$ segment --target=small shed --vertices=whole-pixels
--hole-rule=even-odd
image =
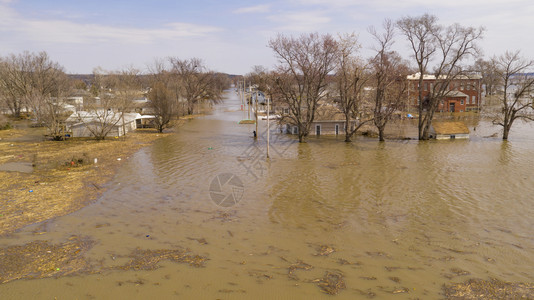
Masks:
[[[432,127],[430,132],[432,138],[439,139],[469,139],[469,130],[466,125],[462,122],[433,122]]]

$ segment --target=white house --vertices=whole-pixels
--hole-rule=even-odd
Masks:
[[[141,115],[137,113],[122,113],[109,110],[98,110],[96,111],[79,111],[72,114],[65,120],[67,132],[71,132],[71,137],[89,137],[94,136],[94,132],[100,132],[103,130],[109,130],[107,136],[112,136],[117,137],[122,136],[128,132],[137,129],[136,119],[140,119]]]

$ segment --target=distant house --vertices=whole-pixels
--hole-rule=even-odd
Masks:
[[[71,96],[73,97],[68,97],[66,100],[67,103],[74,106],[79,107],[83,106],[84,98],[81,96]]]
[[[466,125],[462,122],[433,122],[432,127],[430,131],[430,137],[437,139],[469,139],[469,130]]]
[[[141,115],[136,118],[136,127],[139,128],[154,128],[156,127],[155,122],[156,116],[152,115]]]
[[[478,111],[480,107],[481,101],[482,86],[481,83],[481,76],[474,74],[476,75],[463,75],[459,76],[450,82],[448,87],[448,92],[438,105],[437,111],[442,112],[453,112]],[[418,107],[419,103],[418,95],[420,72],[412,75],[407,76],[408,84],[407,94],[409,102],[413,107]],[[441,82],[433,75],[423,75],[423,98],[428,95],[433,88],[435,84]]]
[[[136,113],[123,113],[103,110],[93,111],[94,112],[83,111],[79,111],[72,114],[66,119],[66,130],[70,133],[72,137],[89,137],[94,136],[94,132],[99,132],[103,130],[109,130],[107,136],[119,137],[124,135],[128,132],[135,130],[137,128],[137,124],[136,120],[142,118],[140,114]]]

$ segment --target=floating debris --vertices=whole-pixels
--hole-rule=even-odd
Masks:
[[[396,283],[400,283],[401,279],[398,277],[394,277],[395,276],[391,277],[388,277],[390,280]]]
[[[457,268],[452,268],[449,270],[457,276],[461,276],[470,275],[470,272]]]
[[[335,273],[327,271],[324,276],[323,278],[314,280],[321,289],[326,293],[331,295],[335,295],[339,293],[339,291],[346,288],[346,284],[343,280],[343,275],[340,273]]]
[[[391,258],[391,256],[383,252],[379,251],[373,252],[367,251],[366,254],[372,257],[384,257]]]
[[[470,272],[457,268],[451,268],[450,270],[452,274],[448,273],[444,274],[442,274],[444,278],[451,279],[455,277],[460,276],[470,275]]]
[[[395,271],[396,270],[401,269],[401,267],[397,267],[385,266],[384,268],[389,272]]]
[[[208,244],[208,243],[205,238],[195,238],[187,237],[187,239],[197,241],[199,244],[204,245]]]
[[[375,297],[376,296],[376,292],[375,294],[371,289],[369,289],[365,291],[360,290],[358,289],[354,289],[357,291],[363,296],[365,296],[370,299]]]
[[[230,212],[226,212],[218,211],[216,216],[214,216],[209,220],[220,220],[224,222],[230,222],[237,221],[237,218],[233,216],[237,213],[234,211]]]
[[[362,276],[359,278],[366,280],[377,280],[377,278],[373,276]]]
[[[336,251],[333,247],[326,245],[320,245],[317,250],[316,256],[327,256],[335,252]]]
[[[393,294],[408,293],[409,291],[409,289],[407,288],[398,288],[394,289],[391,293]]]
[[[340,258],[340,259],[337,260],[338,264],[343,265],[360,265],[363,263],[359,262],[351,262],[345,259]]]
[[[471,279],[463,283],[452,284],[443,286],[443,289],[446,299],[534,299],[534,283],[518,283],[504,282],[497,279],[484,280],[480,279]]]
[[[288,269],[288,276],[293,279],[298,280],[298,277],[293,273],[297,270],[309,270],[313,269],[313,266],[304,262],[299,260],[297,263],[291,265]]]
[[[85,237],[72,236],[66,242],[59,244],[51,244],[47,241],[34,241],[24,245],[18,245],[0,249],[0,283],[4,283],[19,279],[32,279],[52,277],[59,277],[72,274],[83,273],[91,273],[92,268],[87,260],[83,257],[86,252],[94,246],[95,242]]]
[[[191,254],[188,250],[179,249],[175,250],[166,249],[152,250],[144,250],[137,248],[128,256],[132,259],[124,265],[115,267],[116,269],[125,270],[153,270],[159,268],[158,263],[163,260],[168,260],[172,262],[187,263],[192,266],[197,267],[203,267],[207,258],[203,256]]]

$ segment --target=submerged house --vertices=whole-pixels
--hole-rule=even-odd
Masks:
[[[309,135],[338,135],[345,134],[346,123],[345,116],[341,110],[335,106],[331,104],[323,104],[316,109],[314,120],[311,124]],[[298,134],[298,127],[295,125],[287,123],[285,125],[285,129],[286,133],[293,134]],[[354,121],[349,124],[350,128],[354,128],[356,121]]]
[[[437,139],[469,139],[469,130],[466,125],[462,122],[433,122],[432,127],[430,131],[430,137]]]
[[[135,130],[137,128],[137,124],[136,120],[141,118],[141,115],[137,113],[122,113],[109,110],[98,110],[96,111],[79,111],[72,114],[66,119],[66,130],[70,133],[72,137],[91,137],[95,135],[94,132],[98,132],[107,131],[107,136],[119,137],[124,135],[128,132]]]

